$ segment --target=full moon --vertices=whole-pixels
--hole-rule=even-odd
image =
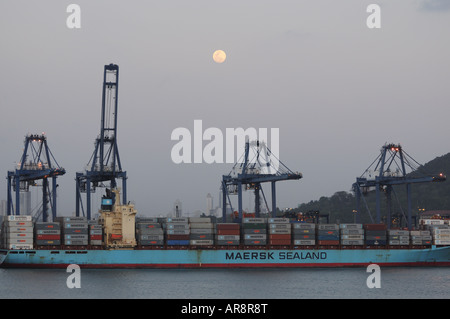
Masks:
[[[222,50],[216,50],[213,54],[213,60],[217,63],[223,63],[226,59],[226,53]]]

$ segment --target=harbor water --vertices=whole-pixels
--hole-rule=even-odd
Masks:
[[[76,299],[80,298],[93,299],[100,298],[143,299],[261,299],[330,299],[446,299],[450,298],[450,268],[428,267],[387,267],[381,269],[379,278],[380,288],[369,288],[367,282],[371,273],[365,268],[350,268],[280,269],[163,269],[81,269],[79,275],[80,288],[68,288],[68,278],[73,274],[65,269],[0,269],[0,299]]]

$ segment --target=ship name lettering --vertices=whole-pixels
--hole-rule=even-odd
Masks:
[[[281,251],[283,252],[279,252],[279,259],[281,260],[288,259],[286,260],[301,259],[313,259],[315,260],[324,259],[328,258],[326,252],[305,252],[307,253],[301,252],[289,252]]]
[[[274,258],[274,253],[272,252],[243,252],[245,253],[237,252],[226,252],[225,255],[226,260],[269,260],[269,259],[273,260]]]

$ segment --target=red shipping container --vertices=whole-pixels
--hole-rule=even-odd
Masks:
[[[387,225],[385,224],[364,224],[363,226],[365,230],[385,230],[387,229]]]
[[[188,240],[190,239],[190,235],[167,235],[167,240]]]
[[[272,239],[275,240],[289,240],[291,239],[291,235],[289,234],[271,234],[270,237],[271,241]]]
[[[47,235],[37,235],[37,240],[60,240],[60,235],[51,235],[45,234]]]
[[[291,241],[290,240],[276,239],[270,239],[270,245],[290,245],[291,243]]]
[[[318,243],[320,245],[339,245],[339,240],[319,240]]]
[[[102,235],[90,235],[90,239],[93,240],[102,240]]]
[[[239,230],[223,229],[217,229],[217,234],[220,235],[240,235],[240,230],[238,229]]]
[[[232,223],[230,224],[216,224],[216,229],[219,230],[240,230],[240,224]]]

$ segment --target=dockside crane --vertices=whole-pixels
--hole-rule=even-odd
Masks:
[[[42,186],[42,218],[44,222],[48,220],[48,203],[51,207],[53,220],[55,220],[57,212],[57,206],[56,195],[58,186],[56,181],[57,177],[65,174],[65,169],[59,166],[50,150],[48,146],[47,139],[45,135],[30,134],[25,137],[23,154],[17,167],[14,171],[8,171],[7,180],[8,187],[7,192],[7,215],[20,215],[20,192],[28,192],[30,186]],[[12,189],[15,191],[15,208],[13,202]],[[49,179],[52,179],[52,190],[50,191]],[[39,185],[35,182],[41,179],[43,184]]]
[[[231,208],[230,194],[238,194],[238,217],[241,221],[243,216],[242,203],[242,191],[245,189],[250,190],[254,190],[255,196],[255,216],[259,218],[261,201],[260,192],[263,196],[264,200],[267,204],[264,193],[261,186],[262,183],[271,182],[272,204],[272,209],[271,213],[274,218],[276,214],[276,182],[288,180],[298,180],[302,178],[302,174],[298,172],[293,172],[277,159],[267,146],[263,142],[255,141],[251,142],[247,141],[245,144],[245,151],[243,155],[243,161],[235,163],[231,172],[227,175],[223,175],[221,184],[222,194],[222,207],[223,221],[226,222],[226,216],[227,198]],[[250,153],[251,149],[254,157],[250,158]]]
[[[86,192],[86,215],[87,219],[91,219],[91,193],[94,193],[97,187],[107,187],[111,189],[117,188],[117,179],[122,179],[122,203],[127,203],[127,190],[126,186],[127,174],[122,169],[117,143],[118,96],[119,72],[119,66],[115,64],[104,65],[104,75],[102,96],[101,123],[100,133],[95,142],[95,148],[87,167],[85,171],[76,173],[76,216],[80,216],[80,206],[84,216],[81,194]],[[110,183],[108,185],[103,182]]]
[[[402,148],[400,144],[394,144],[390,143],[383,146],[378,157],[374,161],[356,181],[352,186],[356,199],[356,208],[357,216],[359,217],[361,199],[362,197],[372,222],[381,223],[381,194],[385,192],[387,204],[387,215],[388,229],[390,227],[392,200],[392,192],[396,196],[393,186],[398,185],[406,185],[407,203],[407,217],[408,229],[412,228],[411,186],[416,183],[437,182],[442,182],[446,180],[446,176],[442,173],[434,174],[425,174],[421,172],[421,165],[405,152]],[[362,195],[366,194],[374,189],[376,193],[376,219],[374,220],[367,203]]]

